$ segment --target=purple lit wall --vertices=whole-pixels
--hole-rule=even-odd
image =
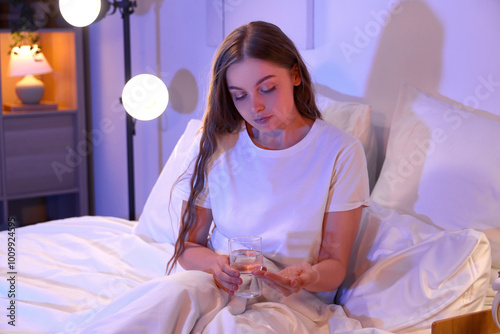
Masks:
[[[315,0],[313,15],[314,48],[301,50],[311,70],[313,80],[343,99],[353,98],[370,104],[373,109],[373,121],[381,147],[384,147],[401,80],[407,80],[428,93],[439,95],[500,115],[500,2],[496,0],[447,0],[407,1],[381,0],[365,1]],[[203,111],[211,60],[216,48],[207,44],[207,12],[220,4],[220,0],[147,1],[141,0],[137,11],[131,18],[132,42],[132,74],[149,73],[158,75],[170,89],[171,99],[168,109],[159,120],[137,123],[137,134],[135,138],[136,210],[139,214],[158,175],[190,118],[201,118]],[[89,27],[90,45],[90,62],[93,128],[103,134],[94,149],[95,194],[96,214],[127,218],[127,180],[125,134],[125,122],[122,109],[118,102],[124,82],[123,64],[122,23],[119,15],[113,15]],[[248,0],[225,0],[229,11],[248,4]],[[303,19],[304,12],[298,8],[296,15]]]

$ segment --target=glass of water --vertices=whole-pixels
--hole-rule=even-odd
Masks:
[[[230,264],[232,268],[237,269],[240,273],[240,277],[243,282],[235,293],[234,295],[249,298],[259,297],[262,293],[262,288],[260,278],[252,274],[251,272],[256,269],[261,269],[263,265],[262,244],[262,238],[258,236],[243,236],[229,239]]]

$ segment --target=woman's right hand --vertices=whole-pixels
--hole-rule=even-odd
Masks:
[[[238,286],[242,284],[239,271],[234,269],[230,267],[229,256],[225,255],[217,255],[217,260],[210,269],[216,284],[219,288],[227,292],[232,296],[237,289],[238,291]]]

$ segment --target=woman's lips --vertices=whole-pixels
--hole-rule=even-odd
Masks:
[[[265,116],[267,117],[263,117],[255,119],[255,122],[259,124],[264,124],[268,122],[270,120],[271,116]]]

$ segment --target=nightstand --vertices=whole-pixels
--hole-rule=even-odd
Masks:
[[[436,321],[432,325],[432,334],[495,334],[500,333],[500,331],[496,326],[493,320],[491,309],[485,310]]]
[[[50,220],[89,214],[87,157],[92,153],[92,145],[86,126],[83,37],[81,28],[61,28],[44,28],[37,31],[40,36],[39,43],[53,71],[39,76],[45,84],[44,101],[48,101],[43,108],[10,109],[19,103],[14,87],[20,77],[11,77],[7,74],[10,57],[8,53],[11,42],[11,34],[9,29],[0,29],[0,104],[3,108],[0,117],[0,230],[6,229],[8,217],[14,217],[18,227]]]

